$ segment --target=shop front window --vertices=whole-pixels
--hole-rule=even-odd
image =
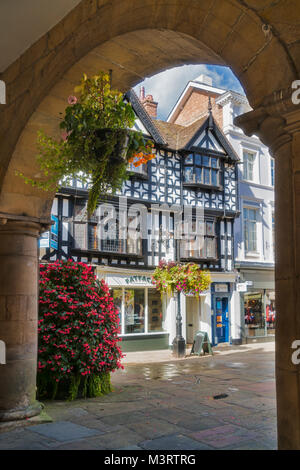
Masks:
[[[274,260],[275,258],[275,215],[273,211],[272,216],[272,238],[273,252]]]
[[[161,298],[161,294],[155,289],[148,289],[148,332],[159,331],[163,331],[162,321],[163,321],[162,303]]]
[[[267,331],[267,335],[275,335],[275,322],[276,318],[275,299],[275,291],[268,291],[267,289],[266,294],[266,319]]]
[[[120,327],[121,329],[122,313],[122,300],[123,294],[122,289],[113,289],[112,291],[112,295],[115,307],[117,308],[118,312],[119,319],[120,323]]]
[[[155,288],[141,287],[138,288],[122,287],[111,288],[111,295],[113,298],[114,304],[119,313],[120,323],[120,331],[123,335],[138,334],[157,333],[165,331],[163,324],[164,318],[163,309],[163,305],[160,293]]]
[[[247,337],[272,335],[275,335],[275,322],[276,318],[275,299],[275,291],[271,290],[259,290],[251,292],[244,295],[245,332]]]
[[[144,333],[145,323],[145,294],[144,289],[125,289],[125,334],[136,333]]]
[[[245,325],[245,330],[246,336],[250,337],[257,336],[265,336],[265,318],[263,300],[263,292],[252,292],[244,295],[244,303]]]

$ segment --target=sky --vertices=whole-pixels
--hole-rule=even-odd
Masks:
[[[235,91],[245,94],[241,84],[232,72],[229,67],[206,65],[186,65],[173,68],[152,76],[139,83],[134,89],[139,96],[141,86],[145,86],[145,95],[149,94],[153,95],[153,99],[158,102],[158,119],[166,120],[168,115],[181,93],[184,89],[189,80],[193,80],[202,74],[209,75],[212,79],[212,85],[218,87]]]

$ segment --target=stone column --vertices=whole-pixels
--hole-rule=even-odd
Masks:
[[[275,242],[276,252],[275,275],[276,297],[276,381],[277,401],[278,449],[294,449],[300,450],[300,364],[293,363],[292,355],[295,351],[292,347],[293,342],[300,339],[300,108],[293,105],[289,96],[284,100],[281,93],[279,100],[268,103],[265,107],[236,118],[236,123],[241,126],[248,135],[256,133],[269,148],[275,159]]]
[[[18,420],[33,416],[40,412],[40,406],[36,399],[37,338],[38,254],[38,239],[41,229],[41,224],[32,221],[6,219],[2,217],[0,221],[0,340],[4,341],[6,348],[6,364],[0,366],[0,422]]]

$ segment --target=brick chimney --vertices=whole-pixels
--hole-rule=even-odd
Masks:
[[[153,96],[149,94],[145,96],[145,89],[143,85],[140,89],[140,100],[145,109],[153,120],[157,118],[157,112],[158,102],[153,101]]]

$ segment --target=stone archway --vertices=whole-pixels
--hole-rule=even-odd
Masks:
[[[277,259],[276,284],[278,301],[277,366],[279,433],[279,446],[287,448],[300,448],[300,386],[298,369],[290,362],[289,353],[292,340],[300,338],[300,325],[297,316],[297,276],[300,268],[298,258],[298,186],[300,114],[297,106],[291,104],[291,83],[298,78],[300,65],[300,10],[297,0],[282,2],[263,1],[263,5],[253,0],[146,0],[84,0],[60,22],[34,44],[0,76],[7,86],[7,104],[0,111],[0,216],[3,223],[0,227],[2,275],[0,293],[2,305],[0,323],[6,330],[8,349],[8,368],[0,370],[0,381],[7,383],[0,395],[0,408],[4,417],[12,417],[16,410],[19,415],[28,415],[33,400],[36,314],[36,289],[35,240],[41,230],[48,222],[53,195],[44,193],[25,185],[15,174],[16,168],[32,176],[38,172],[35,162],[36,129],[42,128],[55,135],[59,117],[65,106],[65,99],[78,81],[83,72],[91,73],[103,69],[113,69],[113,85],[124,90],[134,85],[146,76],[172,66],[188,63],[209,63],[229,65],[240,80],[255,111],[238,120],[247,132],[257,132],[271,148],[278,161],[276,166],[277,204],[276,212],[277,224],[285,227],[285,231],[277,232]],[[22,360],[27,371],[22,380],[17,372]],[[15,388],[19,390],[9,402],[7,397]],[[31,272],[31,286],[25,285]],[[12,276],[7,279],[6,272],[13,272]],[[287,318],[291,320],[288,328],[285,322]],[[19,279],[24,276],[24,285]]]

